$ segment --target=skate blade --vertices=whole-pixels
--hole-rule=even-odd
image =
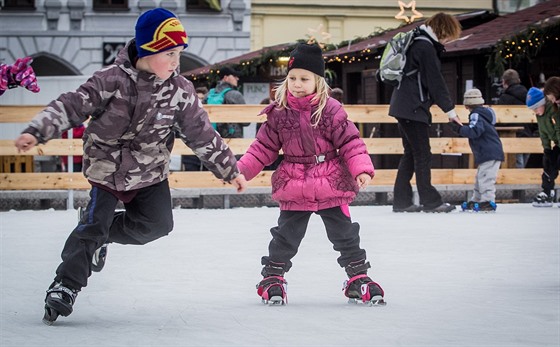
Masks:
[[[542,207],[553,207],[553,203],[533,203],[532,206],[535,207],[539,208]]]
[[[268,300],[262,299],[262,303],[267,305],[270,306],[281,306],[286,305],[286,302],[279,296],[273,296]]]
[[[43,323],[49,326],[52,326],[58,317],[59,315],[59,313],[55,310],[47,306],[45,306],[45,311],[43,319],[42,318]]]
[[[354,305],[362,304],[366,306],[384,306],[387,304],[382,297],[378,296],[374,297],[368,301],[364,301],[360,299],[350,298],[349,297],[348,303],[351,304],[356,304]]]

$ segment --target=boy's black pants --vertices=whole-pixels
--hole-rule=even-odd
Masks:
[[[78,290],[87,285],[87,280],[91,273],[91,262],[95,250],[105,243],[113,243],[139,245],[145,244],[168,234],[173,228],[172,204],[168,181],[166,180],[157,184],[140,189],[134,198],[128,203],[124,203],[125,211],[114,212],[119,201],[112,193],[93,186],[90,193],[90,200],[85,212],[77,226],[68,237],[62,252],[62,263],[57,267],[55,281],[60,281],[69,286]]]

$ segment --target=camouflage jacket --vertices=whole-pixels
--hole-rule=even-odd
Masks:
[[[98,71],[74,92],[62,94],[34,118],[24,132],[32,134],[42,143],[54,138],[59,138],[62,132],[84,122],[92,116],[83,137],[84,144],[83,171],[86,179],[117,191],[128,191],[152,185],[167,179],[169,172],[170,153],[176,136],[183,140],[218,178],[230,181],[239,174],[234,155],[222,139],[214,130],[191,82],[176,73],[164,81],[152,74],[135,69],[129,57],[136,57],[135,43],[131,40],[119,54],[114,64]]]

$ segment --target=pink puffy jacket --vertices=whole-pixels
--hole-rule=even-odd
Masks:
[[[374,168],[365,144],[361,139],[358,129],[347,117],[346,113],[338,101],[329,98],[320,122],[314,129],[311,125],[312,106],[307,98],[289,98],[289,109],[279,108],[275,102],[260,112],[267,115],[267,120],[260,129],[255,140],[238,163],[238,167],[248,180],[253,179],[266,166],[272,164],[277,158],[282,149],[284,158],[272,177],[272,198],[279,202],[281,210],[315,211],[348,204],[354,199],[359,189],[355,179],[359,174],[364,173],[374,176]],[[326,161],[317,163],[314,156],[320,157],[326,155]]]

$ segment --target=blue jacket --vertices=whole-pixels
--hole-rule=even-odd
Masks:
[[[475,164],[478,165],[487,161],[492,160],[504,161],[504,154],[502,144],[498,134],[495,128],[496,120],[496,115],[493,108],[480,106],[473,109],[469,115],[469,125],[461,126],[458,131],[459,135],[469,138],[469,144],[474,155]]]

